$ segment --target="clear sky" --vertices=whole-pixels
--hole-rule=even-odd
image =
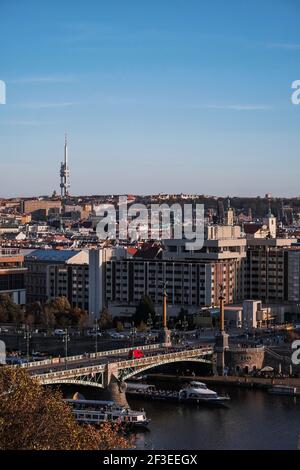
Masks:
[[[7,105],[0,105],[0,196],[48,194],[59,189],[58,171],[63,154],[64,131],[68,132],[71,173],[71,193],[76,194],[184,192],[223,195],[262,195],[268,192],[278,195],[300,195],[300,106],[291,105],[291,83],[300,78],[300,0],[294,0],[63,0],[0,0],[0,78],[7,84]]]

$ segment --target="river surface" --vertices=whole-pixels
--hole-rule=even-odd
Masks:
[[[136,436],[136,449],[161,450],[174,450],[182,449],[186,450],[237,449],[297,449],[300,436],[300,397],[296,398],[272,395],[264,391],[210,386],[220,394],[229,393],[231,401],[228,407],[217,408],[160,402],[154,402],[138,399],[128,399],[131,409],[137,409],[144,408],[148,417],[151,421],[148,431],[138,432]],[[85,394],[85,398],[102,399],[101,392],[94,390],[87,393],[88,387],[79,391]]]

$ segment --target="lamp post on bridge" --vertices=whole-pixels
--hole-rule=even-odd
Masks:
[[[97,355],[98,349],[98,337],[99,327],[97,319],[95,319],[94,329],[95,337],[95,352]]]
[[[30,349],[30,340],[32,336],[31,332],[29,330],[29,325],[26,325],[26,329],[24,333],[24,338],[26,341],[26,349],[27,365],[27,367],[29,363]]]
[[[187,318],[185,314],[184,316],[184,320],[183,318],[182,326],[184,330],[185,331],[186,331],[189,324],[187,320]]]
[[[149,311],[147,322],[147,326],[151,329],[153,325],[152,317],[150,312]]]
[[[151,333],[151,329],[153,325],[153,322],[152,317],[150,312],[149,312],[147,321],[147,325],[149,329],[149,330]],[[149,337],[149,342],[151,342],[151,334]],[[146,344],[147,342],[147,337],[146,339]]]
[[[63,343],[65,343],[65,367],[66,371],[68,367],[67,363],[68,353],[68,344],[70,340],[70,337],[68,332],[68,328],[67,327],[64,331],[63,339]]]
[[[166,289],[167,283],[166,281],[163,285],[163,302],[162,321],[161,342],[166,346],[171,346],[171,333],[169,329],[167,327],[167,293]]]
[[[217,365],[216,363],[218,375],[224,375],[225,371],[225,351],[229,349],[229,335],[225,331],[225,317],[224,319],[225,306],[224,287],[221,283],[219,286],[220,294],[219,293],[220,310],[219,331],[216,335],[215,340],[215,350],[217,358]]]
[[[130,331],[131,331],[132,339],[132,347],[134,347],[135,340],[135,336],[137,331],[137,329],[134,325],[134,323],[132,323],[132,327]]]
[[[182,322],[182,327],[184,334],[184,343],[182,344],[186,345],[186,333],[189,323],[188,323],[186,315],[185,314]]]

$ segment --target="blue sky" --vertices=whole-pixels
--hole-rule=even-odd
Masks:
[[[7,83],[7,105],[0,105],[0,196],[48,194],[59,189],[58,170],[63,153],[64,131],[68,132],[71,173],[71,194],[185,192],[224,195],[262,195],[268,192],[278,195],[300,195],[300,106],[291,105],[291,83],[300,78],[300,2],[296,0],[150,0],[70,1],[0,0],[0,79]]]

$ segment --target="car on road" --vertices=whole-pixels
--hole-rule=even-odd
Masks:
[[[140,349],[132,349],[134,350],[130,350],[128,354],[128,358],[130,359],[134,359],[141,358],[145,357],[144,352]]]
[[[63,336],[65,333],[66,332],[62,329],[55,329],[54,332],[54,336]]]
[[[114,339],[124,339],[125,337],[125,335],[120,333],[116,333],[118,332],[114,333],[110,333],[110,337]]]
[[[27,359],[19,357],[10,356],[6,358],[6,364],[11,365],[21,365],[27,363]]]
[[[9,333],[9,329],[4,327],[0,327],[0,333]]]

